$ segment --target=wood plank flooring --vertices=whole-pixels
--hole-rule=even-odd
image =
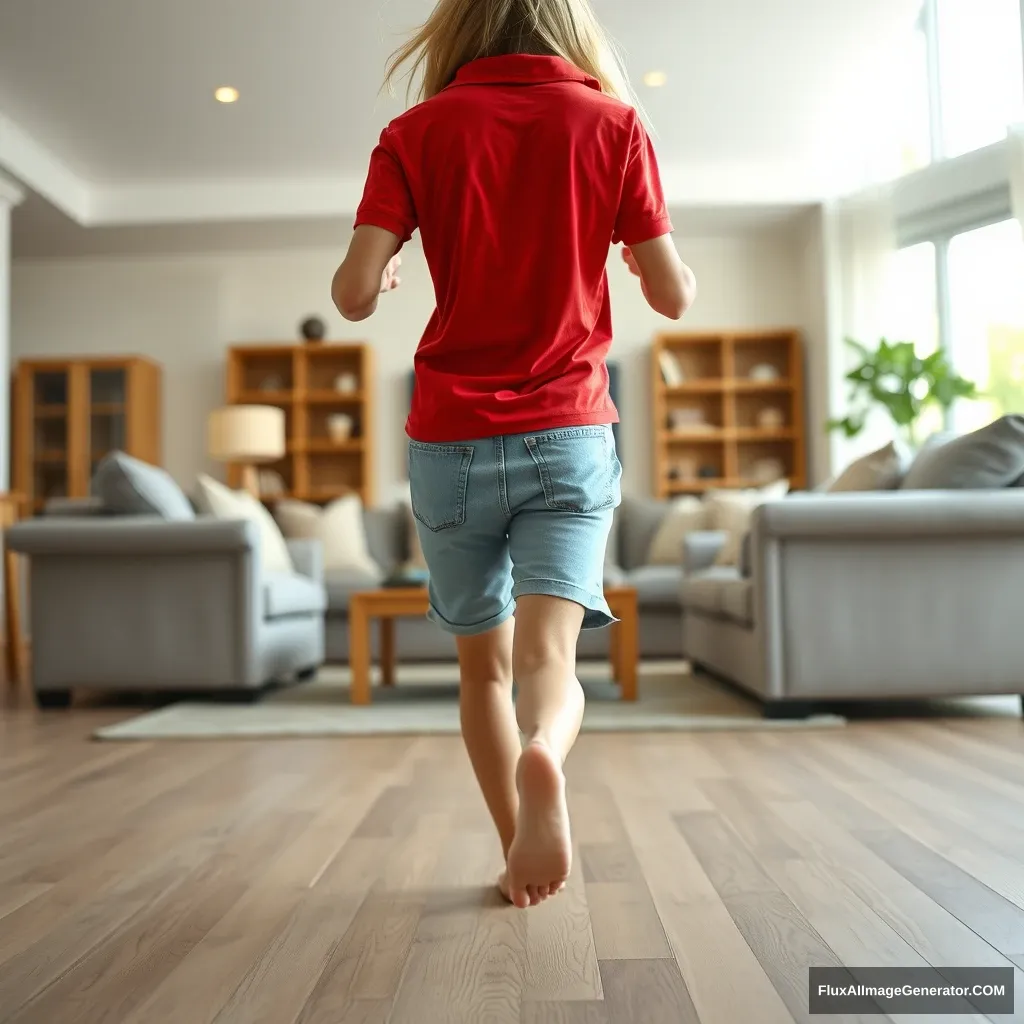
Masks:
[[[4,1024],[708,1024],[812,1024],[807,1009],[807,968],[812,965],[1016,966],[1019,1014],[1024,1017],[1024,727],[1019,720],[881,721],[825,732],[584,736],[568,766],[577,856],[567,891],[538,910],[520,913],[503,905],[494,891],[499,852],[459,740],[452,737],[119,744],[90,742],[92,728],[133,712],[87,709],[45,715],[11,708],[0,713],[0,1021]]]

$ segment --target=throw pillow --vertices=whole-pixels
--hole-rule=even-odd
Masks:
[[[262,567],[265,571],[274,572],[294,573],[294,565],[281,532],[271,515],[259,501],[247,492],[233,490],[205,475],[200,475],[197,482],[197,502],[202,510],[218,519],[226,520],[249,519],[257,525],[260,537]]]
[[[743,537],[749,530],[754,509],[765,502],[784,498],[789,489],[788,481],[782,480],[761,489],[729,491],[711,491],[706,498],[711,529],[726,533],[726,541],[716,559],[716,564],[722,566],[736,566],[739,562]]]
[[[849,465],[827,488],[827,493],[857,492],[891,490],[899,486],[907,470],[906,461],[902,452],[895,442],[891,442],[882,448],[858,459]]]
[[[351,494],[338,498],[323,507],[289,499],[278,502],[275,508],[275,515],[286,537],[298,539],[318,539],[322,542],[325,571],[348,570],[379,577],[383,574],[369,552],[361,498],[357,495]]]
[[[999,489],[1011,486],[1024,474],[1024,415],[1008,415],[972,433],[941,443],[924,445],[902,483],[902,489]]]
[[[170,521],[189,521],[195,518],[194,511],[185,494],[165,470],[141,461],[120,451],[114,451],[103,458],[98,466],[91,485],[92,493],[100,499],[105,509],[117,515],[154,515]]]
[[[673,501],[651,541],[645,564],[652,565],[678,566],[682,564],[683,556],[682,549],[685,536],[690,532],[708,529],[708,511],[701,499],[694,497],[685,497]]]

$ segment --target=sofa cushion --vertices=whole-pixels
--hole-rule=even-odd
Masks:
[[[616,565],[606,562],[604,569],[604,585],[606,588],[627,586],[627,572]]]
[[[740,580],[737,568],[719,566],[684,578],[681,585],[681,598],[684,609],[698,612],[708,615],[720,615],[723,611],[722,597],[725,583]]]
[[[664,518],[668,511],[668,503],[660,500],[631,497],[625,497],[619,510],[618,546],[619,564],[628,570],[645,566],[652,541]]]
[[[267,620],[299,615],[322,615],[327,609],[327,596],[323,586],[307,577],[292,573],[280,572],[266,572],[264,576],[264,616]]]
[[[721,605],[721,614],[740,625],[749,627],[753,625],[754,618],[753,607],[753,582],[748,579],[730,579],[719,582]]]
[[[274,519],[261,502],[246,491],[235,491],[201,473],[197,481],[197,501],[204,512],[222,520],[248,520],[254,522],[259,532],[261,565],[262,572],[293,573],[294,567],[284,538]]]
[[[351,595],[358,592],[378,589],[384,581],[384,573],[344,569],[337,569],[325,571],[325,581],[327,592],[328,615],[348,614]]]
[[[698,497],[689,496],[672,501],[652,539],[645,561],[650,566],[679,566],[683,561],[683,551],[684,541],[689,533],[707,530],[709,518],[707,508]]]
[[[715,561],[720,566],[729,567],[738,565],[740,559],[742,538],[749,531],[754,509],[767,502],[784,498],[790,489],[788,481],[782,480],[759,489],[741,490],[719,490],[709,492],[705,499],[709,508],[710,528],[727,533],[727,538]]]
[[[836,493],[890,490],[898,488],[907,471],[907,458],[897,442],[893,441],[882,448],[863,456],[852,463],[833,481],[826,487],[827,493]]]
[[[1012,486],[1024,472],[1024,415],[1007,415],[979,430],[941,443],[941,439],[922,448],[903,481],[902,489],[999,489]]]
[[[369,552],[362,502],[358,494],[348,494],[327,503],[324,507],[288,498],[277,503],[274,514],[284,536],[290,539],[317,539],[322,545],[325,570],[348,570],[373,573],[380,569]]]
[[[92,491],[110,513],[121,515],[145,515],[156,516],[169,521],[190,521],[195,519],[195,513],[186,495],[165,470],[141,461],[120,451],[114,451],[105,456],[98,466],[91,485]]]
[[[681,608],[680,586],[683,576],[681,565],[676,567],[660,566],[644,566],[625,573],[625,585],[636,589],[639,608]]]

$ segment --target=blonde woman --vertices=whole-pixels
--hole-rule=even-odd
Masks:
[[[406,67],[422,82],[417,104],[386,127],[374,152],[348,255],[335,276],[332,293],[340,312],[353,321],[373,314],[380,294],[397,288],[401,246],[419,229],[437,301],[415,357],[415,394],[407,426],[412,503],[430,574],[430,618],[458,638],[462,729],[469,756],[501,841],[507,867],[498,883],[504,896],[523,909],[560,892],[572,867],[563,765],[581,727],[585,697],[576,676],[575,653],[580,629],[607,627],[613,620],[603,594],[603,566],[621,475],[610,425],[617,420],[605,363],[612,336],[606,265],[611,244],[624,243],[623,256],[654,310],[678,320],[694,299],[696,282],[676,252],[653,148],[633,104],[620,63],[585,0],[441,0],[421,30],[391,61],[389,83]]]

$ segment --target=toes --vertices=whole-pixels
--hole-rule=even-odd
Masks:
[[[528,886],[527,890],[530,900],[530,906],[536,906],[541,902],[541,898],[539,895],[537,886]]]
[[[511,899],[514,906],[519,909],[526,909],[531,906],[531,897],[526,889],[513,889],[511,893]]]
[[[545,885],[537,886],[537,890],[538,896],[540,901],[544,901],[549,897],[550,893],[549,887]]]

